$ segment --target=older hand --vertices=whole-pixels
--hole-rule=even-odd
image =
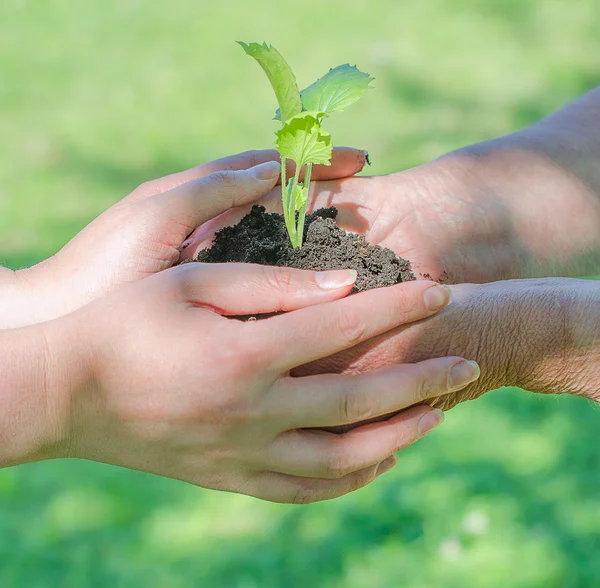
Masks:
[[[512,236],[507,222],[491,194],[474,188],[446,162],[439,160],[412,170],[385,176],[357,177],[313,183],[310,210],[333,205],[339,209],[338,224],[347,230],[365,235],[368,242],[388,247],[410,261],[417,276],[448,283],[473,280],[479,282],[510,277],[516,269],[515,260],[519,257],[517,242],[512,248],[506,244]],[[248,205],[225,213],[196,230],[184,255],[193,258],[199,250],[209,245],[216,231],[223,226],[234,224],[251,209]],[[281,212],[280,192],[276,189],[260,201],[268,210]]]
[[[481,366],[481,378],[462,390],[432,399],[429,404],[446,410],[465,400],[477,398],[486,392],[505,386],[516,386],[538,393],[571,393],[597,400],[600,396],[600,331],[597,318],[597,309],[600,302],[600,283],[587,280],[559,279],[506,280],[482,285],[465,284],[451,287],[453,302],[435,317],[414,324],[400,327],[377,338],[331,357],[301,367],[293,371],[295,375],[330,373],[360,374],[386,366],[452,355],[474,359]]]

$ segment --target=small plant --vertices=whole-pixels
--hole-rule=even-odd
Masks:
[[[266,73],[276,95],[279,106],[274,120],[281,120],[282,128],[276,133],[277,139],[276,144],[282,160],[282,176],[281,181],[284,218],[293,248],[302,247],[306,209],[313,164],[330,165],[332,153],[332,137],[321,126],[323,119],[333,112],[342,110],[359,99],[374,78],[347,64],[330,69],[328,73],[300,92],[294,75],[289,65],[275,48],[266,44],[238,42],[246,53],[255,59]],[[287,180],[286,175],[286,163],[288,159],[294,161],[296,168],[295,175]],[[300,181],[301,170],[304,169],[304,181]]]

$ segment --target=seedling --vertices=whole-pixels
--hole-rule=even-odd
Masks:
[[[245,52],[256,60],[265,72],[275,92],[279,106],[274,119],[281,121],[282,127],[276,134],[276,144],[282,160],[282,198],[285,223],[293,248],[302,247],[305,218],[313,164],[331,165],[332,153],[332,136],[322,128],[322,120],[333,112],[342,110],[359,99],[373,80],[369,75],[348,64],[330,69],[328,73],[300,92],[294,75],[289,65],[275,48],[266,44],[239,42]],[[288,159],[295,162],[295,175],[287,180],[286,175],[286,164]],[[304,168],[303,182],[299,179]]]

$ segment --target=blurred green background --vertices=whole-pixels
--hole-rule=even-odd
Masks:
[[[234,152],[273,145],[273,96],[262,73],[233,40],[265,40],[276,45],[295,68],[301,85],[310,83],[332,66],[350,61],[375,76],[377,88],[348,112],[332,119],[329,127],[338,143],[369,149],[375,164],[369,172],[384,173],[416,165],[462,145],[499,135],[532,122],[600,82],[600,12],[597,0],[384,0],[352,3],[345,0],[264,1],[2,0],[0,4],[0,261],[16,269],[49,256],[94,217],[141,182]],[[600,585],[600,463],[598,410],[582,399],[534,397],[516,390],[502,390],[452,410],[443,426],[401,455],[398,467],[366,489],[336,501],[302,507],[274,505],[239,496],[211,492],[168,480],[91,463],[71,461],[36,464],[0,471],[0,587],[162,586],[269,587],[587,587]]]

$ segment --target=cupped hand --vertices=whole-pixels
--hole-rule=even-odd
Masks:
[[[484,183],[465,174],[453,158],[447,157],[403,172],[382,176],[351,177],[328,181],[313,182],[308,211],[322,207],[335,206],[339,212],[337,222],[343,229],[364,235],[369,243],[389,248],[402,257],[409,260],[417,277],[426,278],[445,283],[484,282],[512,277],[517,270],[514,263],[519,254],[517,240],[512,239],[510,226],[493,194],[484,189]],[[185,256],[192,257],[210,244],[216,230],[224,226],[234,224],[249,211],[250,205],[225,213],[196,230]],[[282,212],[280,190],[274,190],[259,202],[270,211]]]
[[[268,193],[278,181],[280,169],[278,153],[274,150],[247,152],[218,160],[144,184],[95,219],[54,256],[32,268],[18,272],[21,287],[32,311],[26,322],[41,322],[67,313],[128,283],[148,276],[173,266],[180,258],[180,249],[186,238],[197,227],[225,210],[253,202]],[[347,148],[337,148],[330,167],[315,166],[315,176],[323,180],[355,174],[362,169],[365,159],[364,151]]]
[[[84,382],[70,397],[64,398],[55,429],[63,432],[54,457],[69,456],[90,459],[184,480],[204,487],[239,492],[280,502],[307,502],[332,498],[363,486],[394,464],[393,453],[421,437],[440,421],[440,413],[420,403],[468,384],[476,375],[460,357],[439,358],[417,364],[391,367],[357,376],[331,374],[291,378],[289,370],[362,344],[400,325],[431,316],[448,302],[447,289],[427,281],[410,282],[341,299],[349,292],[356,277],[354,270],[316,272],[240,264],[183,264],[130,285],[65,317],[46,323],[49,352],[64,353],[66,345],[86,368]],[[410,408],[385,423],[369,424],[341,435],[316,429],[342,425]],[[264,320],[242,322],[229,316],[282,311],[288,311]],[[373,308],[385,308],[385,312],[373,313]]]

